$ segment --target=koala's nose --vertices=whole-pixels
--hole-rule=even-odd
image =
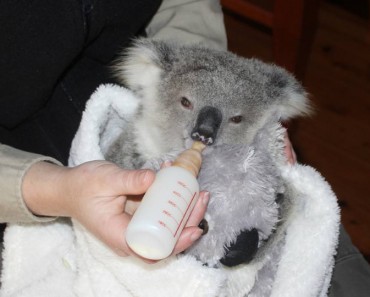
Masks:
[[[222,121],[222,114],[220,110],[214,107],[206,106],[201,109],[198,116],[195,126],[191,133],[191,139],[201,141],[206,145],[210,145],[214,143],[219,129]]]

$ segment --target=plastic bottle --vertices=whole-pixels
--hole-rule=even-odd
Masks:
[[[198,174],[201,164],[201,153],[205,146],[202,142],[194,142],[192,147],[180,154],[174,162],[172,166],[161,169],[157,174],[155,180],[144,196],[142,201],[139,207],[136,211],[126,230],[126,241],[130,248],[139,255],[147,259],[158,260],[166,258],[171,254],[180,235],[199,196],[199,185],[196,178]]]

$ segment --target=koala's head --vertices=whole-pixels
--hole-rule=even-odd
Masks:
[[[209,145],[213,144],[248,143],[270,115],[274,114],[282,120],[309,112],[309,107],[305,92],[300,84],[287,72],[281,68],[274,65],[269,65],[255,59],[245,59],[229,52],[219,51],[198,46],[181,46],[165,42],[143,39],[136,42],[117,66],[118,73],[125,85],[135,92],[142,102],[139,114],[139,124],[150,132],[143,133],[143,137],[152,137],[157,139],[163,153],[171,150],[184,148],[191,139],[198,139]]]

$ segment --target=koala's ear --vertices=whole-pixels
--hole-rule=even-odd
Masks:
[[[277,110],[282,121],[298,116],[309,115],[312,113],[312,107],[307,97],[307,94],[302,85],[289,73],[285,70],[277,66],[273,66],[272,70],[269,74],[268,84],[267,88],[268,96],[276,99],[277,106]]]
[[[119,80],[127,87],[134,91],[146,89],[157,84],[163,71],[168,69],[171,64],[170,57],[172,53],[170,46],[162,42],[143,38],[137,40],[123,55],[123,56],[116,64],[114,68],[116,74]]]

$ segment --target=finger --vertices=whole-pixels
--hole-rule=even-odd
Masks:
[[[203,232],[203,230],[197,227],[192,226],[194,227],[188,227],[184,228],[181,234],[177,243],[176,244],[172,254],[175,255],[184,251],[190,247],[195,242],[200,238]]]
[[[284,149],[284,153],[286,157],[287,162],[290,164],[294,164],[294,159],[292,151],[293,150],[289,149],[291,148],[286,146]]]
[[[153,171],[149,170],[127,170],[129,171],[124,171],[121,177],[121,190],[123,194],[129,194],[136,195],[144,193],[153,182],[155,177],[155,173]]]
[[[124,208],[125,212],[131,215],[133,215],[137,209],[139,207],[140,203],[142,197],[138,198],[136,195],[134,199],[133,200],[131,196],[129,196]]]
[[[207,207],[209,200],[209,192],[202,191],[198,200],[191,214],[187,223],[180,236],[178,241],[175,246],[173,253],[174,255],[182,252],[191,246],[194,242],[200,238],[203,233],[203,231],[201,228],[197,227],[200,223],[204,217]]]
[[[297,163],[297,157],[295,152],[292,146],[291,150],[291,154],[292,156],[291,160],[291,164],[293,164]]]
[[[289,137],[287,132],[286,130],[284,137],[284,142],[285,146],[284,149],[284,153],[286,157],[288,163],[293,165],[294,164],[296,163],[296,155],[294,151],[291,143],[289,139]]]
[[[199,198],[196,204],[195,205],[193,210],[189,217],[189,218],[186,224],[187,227],[194,226],[198,226],[204,217],[205,213],[206,213],[207,207],[209,200],[210,195],[209,192],[203,191],[199,194]]]
[[[162,169],[168,167],[170,167],[172,164],[172,162],[168,160],[167,160],[162,163],[160,168]]]
[[[95,235],[99,238],[110,248],[117,254],[121,256],[127,256],[131,254],[131,251],[128,246],[125,239],[125,231],[131,218],[131,216],[125,213],[121,213],[121,214],[113,216],[104,220],[98,225],[98,229]]]
[[[285,147],[285,153],[287,160],[288,163],[292,165],[294,165],[296,162],[296,156],[294,151],[292,147],[290,146],[292,145],[289,145]]]
[[[117,255],[125,257],[128,256],[134,256],[142,260],[147,263],[154,263],[157,261],[146,259],[136,254],[128,245],[125,238],[125,231],[127,228],[128,224],[131,219],[131,216],[125,213],[118,215],[114,216],[107,221],[107,223],[104,227],[99,230],[102,231],[98,235],[105,244],[114,251]],[[110,232],[106,232],[107,229]]]

